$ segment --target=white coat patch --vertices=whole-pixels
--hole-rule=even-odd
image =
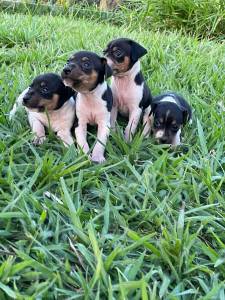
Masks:
[[[130,70],[120,75],[113,76],[112,79],[112,87],[111,85],[113,96],[113,101],[114,101],[112,110],[111,115],[111,124],[112,128],[115,128],[115,124],[117,117],[117,113],[119,112],[123,115],[129,116],[129,121],[127,126],[125,130],[125,138],[127,141],[131,141],[134,134],[138,125],[142,113],[142,109],[139,107],[143,94],[144,82],[140,85],[135,84],[135,77],[140,71],[140,63],[141,62],[137,61]],[[145,135],[149,129],[145,128]],[[146,119],[145,124],[146,126]]]
[[[168,102],[173,103],[177,105],[178,105],[176,99],[175,101],[174,97],[170,96],[167,96],[165,97],[159,101],[160,103],[164,102]]]
[[[105,83],[100,84],[92,91],[88,93],[78,93],[77,97],[76,106],[76,112],[78,120],[78,126],[75,130],[76,137],[78,145],[82,148],[85,153],[89,153],[89,146],[86,139],[87,133],[87,124],[97,124],[98,128],[97,133],[97,142],[94,147],[92,152],[91,159],[96,162],[100,163],[105,160],[104,154],[105,146],[109,134],[110,126],[110,113],[107,108],[107,102],[102,99],[102,94],[106,91],[107,87],[106,81]]]
[[[158,139],[162,138],[164,135],[165,131],[163,130],[158,130],[155,135],[155,138]]]

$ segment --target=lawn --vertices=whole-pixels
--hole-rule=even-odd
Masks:
[[[125,25],[120,27],[69,17],[37,16],[1,13],[0,18],[0,186],[0,299],[112,299],[221,300],[225,300],[225,141],[224,137],[225,127],[225,44],[184,36],[180,33],[154,33],[139,29],[132,31]],[[107,161],[101,165],[93,164],[73,146],[66,150],[53,133],[49,132],[47,142],[36,148],[31,142],[32,138],[24,109],[20,110],[13,122],[9,123],[8,114],[17,96],[31,81],[35,75],[49,71],[60,72],[70,54],[79,49],[93,50],[100,54],[109,40],[120,36],[131,37],[145,46],[149,51],[142,61],[144,75],[154,95],[169,90],[181,92],[193,107],[193,123],[183,130],[184,144],[176,149],[157,145],[153,139],[143,140],[138,132],[131,144],[124,143],[121,126],[117,134],[112,134],[106,148]],[[89,140],[94,141],[94,131],[89,134]]]

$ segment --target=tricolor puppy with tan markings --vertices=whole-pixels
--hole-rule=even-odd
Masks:
[[[78,121],[77,127],[75,129],[76,138],[78,145],[82,148],[85,153],[89,153],[89,146],[87,142],[87,124],[97,124],[98,128],[97,133],[97,142],[94,147],[91,156],[92,161],[100,163],[105,160],[104,154],[105,146],[109,134],[110,126],[110,114],[112,107],[113,101],[111,89],[107,84],[106,80],[112,73],[106,59],[92,52],[86,51],[79,51],[70,57],[62,72],[62,77],[65,84],[71,87],[78,92],[76,104],[76,114]]]
[[[53,73],[48,73],[37,76],[33,81],[30,86],[21,93],[17,99],[10,113],[10,118],[11,120],[19,106],[23,105],[27,111],[29,123],[31,127],[32,131],[35,135],[34,144],[42,144],[46,138],[45,133],[45,127],[52,129],[63,142],[66,147],[74,143],[71,133],[71,129],[75,118],[75,103],[76,93],[70,88],[65,86],[60,76]]]
[[[142,115],[144,115],[143,120],[144,130],[143,132],[146,137],[150,132],[150,125],[148,116],[150,111],[150,105],[152,101],[151,93],[145,81],[141,72],[139,59],[147,53],[147,50],[142,46],[133,40],[125,38],[120,38],[110,42],[104,51],[108,63],[112,69],[113,74],[112,81],[112,89],[114,102],[111,117],[111,125],[114,129],[118,112],[129,117],[129,121],[125,130],[125,139],[128,141],[132,140],[133,135],[134,135],[140,119]]]
[[[191,107],[183,97],[175,93],[165,93],[154,98],[151,107],[151,111],[149,116],[149,120],[153,123],[152,129],[153,135],[159,143],[166,144],[179,145],[181,141],[181,129],[191,118],[192,114]]]

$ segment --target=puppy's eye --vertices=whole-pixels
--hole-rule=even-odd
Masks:
[[[174,124],[174,126],[173,124],[171,128],[173,132],[174,131],[175,132],[179,130],[179,126],[178,126]]]
[[[86,61],[82,63],[82,67],[85,69],[89,69],[91,65],[90,66],[90,62]]]
[[[161,126],[161,123],[157,120],[155,120],[154,123],[154,127],[156,127],[156,128]]]
[[[114,54],[114,56],[119,58],[120,56],[121,58],[122,54],[121,50],[117,49],[118,50],[115,50],[113,54]]]
[[[41,91],[42,89],[42,92],[47,93],[48,92],[48,88],[45,86],[46,87],[42,87]]]

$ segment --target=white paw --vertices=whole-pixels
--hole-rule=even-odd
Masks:
[[[150,137],[150,131],[146,133],[143,133],[143,136],[145,139]]]
[[[11,122],[14,117],[15,113],[13,109],[9,112],[9,119]]]
[[[72,137],[71,139],[66,139],[60,138],[62,141],[65,147],[67,148],[72,145],[74,144]]]
[[[128,142],[132,141],[132,138],[131,134],[129,130],[125,130],[124,137],[126,142]]]
[[[93,162],[102,163],[105,161],[105,158],[103,154],[99,153],[93,153],[91,157],[91,159]]]
[[[40,137],[35,137],[33,140],[33,144],[35,145],[39,145],[43,144],[46,139],[46,137],[44,136]]]

